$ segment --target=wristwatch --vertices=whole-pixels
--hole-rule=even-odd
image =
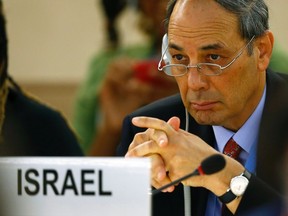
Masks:
[[[225,203],[229,203],[232,201],[236,198],[243,195],[249,183],[249,181],[251,177],[251,173],[250,173],[246,170],[240,175],[232,178],[230,182],[230,188],[222,195],[218,197],[221,202],[227,204]]]

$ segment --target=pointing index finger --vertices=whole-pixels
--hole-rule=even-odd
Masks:
[[[132,123],[136,126],[144,128],[150,128],[158,130],[161,130],[167,133],[170,133],[174,131],[174,129],[166,122],[162,120],[155,118],[142,116],[140,117],[135,117],[132,119]]]

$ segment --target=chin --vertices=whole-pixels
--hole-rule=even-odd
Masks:
[[[203,111],[199,111],[194,113],[193,112],[192,116],[198,124],[205,125],[220,125],[220,122],[215,119],[215,113],[213,113],[210,111],[206,112],[208,111],[202,112]]]

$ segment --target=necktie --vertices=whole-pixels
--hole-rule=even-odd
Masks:
[[[233,138],[230,138],[228,142],[226,144],[224,148],[223,153],[230,157],[235,159],[237,160],[242,149],[241,146],[240,146],[235,142]]]

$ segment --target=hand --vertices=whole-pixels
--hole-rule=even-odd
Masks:
[[[136,135],[129,148],[126,157],[151,157],[152,161],[152,185],[158,188],[165,185],[189,173],[190,173],[198,167],[204,159],[218,152],[198,137],[179,128],[180,120],[175,117],[172,118],[167,122],[155,118],[145,117],[135,117],[132,121],[135,126],[148,128],[145,132]],[[200,186],[204,187],[212,192],[217,196],[224,194],[229,186],[231,178],[238,175],[244,171],[244,167],[237,161],[225,155],[223,155],[226,161],[226,165],[224,169],[214,174],[208,175],[195,176],[182,182],[185,185],[196,187]],[[241,197],[226,205],[234,213],[238,207],[241,200]],[[169,171],[169,175],[164,175],[164,171]],[[174,187],[170,187],[168,191],[173,191]]]
[[[146,117],[133,118],[133,122],[136,126],[148,128],[144,133],[137,134],[131,144],[128,151],[127,156],[150,156],[155,154],[160,155],[165,167],[158,167],[161,162],[154,162],[152,159],[152,179],[159,175],[163,176],[163,170],[169,171],[169,180],[175,180],[193,171],[201,163],[203,159],[217,152],[202,140],[198,137],[183,130],[179,129],[180,121],[177,117],[171,118],[167,123],[158,119]],[[203,179],[199,178],[191,178],[181,183],[193,186],[203,186]],[[159,178],[157,180],[153,179],[152,182],[157,182],[157,185],[152,185],[157,188],[168,183],[166,182],[161,181],[160,183]],[[160,160],[159,156],[157,159]]]
[[[136,135],[129,148],[126,156],[134,156],[138,157],[149,156],[156,154],[160,155],[164,163],[165,171],[169,171],[169,178],[173,181],[191,172],[199,166],[204,159],[214,154],[219,153],[197,136],[194,135],[178,128],[174,129],[171,125],[171,121],[175,122],[178,119],[175,117],[167,122],[158,119],[146,117],[135,117],[132,121],[136,126],[150,128],[140,135]],[[212,182],[216,179],[210,178],[213,175],[207,176],[202,176],[194,177],[181,182],[185,185],[196,186],[202,186],[213,191],[215,183]],[[217,179],[228,179],[223,181],[223,185],[228,185],[231,178],[229,178],[241,173],[236,168],[237,172],[234,171],[228,174],[220,171],[219,174],[213,176],[218,178]],[[237,166],[239,169],[243,171],[243,167],[236,161],[226,156],[225,155],[226,161],[231,161],[232,166],[226,170],[232,169]],[[162,173],[164,168],[155,167],[155,164],[162,164],[158,162],[152,162],[152,177],[156,177],[159,169]],[[165,183],[161,182],[161,186],[165,185]],[[225,177],[226,174],[229,177]],[[181,122],[178,118],[179,123]]]
[[[110,131],[119,132],[121,131],[122,121],[125,116],[126,115],[139,107],[143,105],[148,101],[151,94],[152,94],[153,90],[150,86],[137,80],[133,75],[132,69],[136,61],[132,59],[126,58],[119,58],[110,63],[100,92],[100,103],[102,112],[104,116],[104,122],[106,126]]]
[[[156,188],[158,188],[171,182],[171,180],[167,174],[166,169],[165,162],[164,162],[162,157],[158,154],[148,154],[145,156],[150,157],[152,163],[151,167],[152,167],[151,179],[152,185]],[[138,144],[143,145],[147,144],[150,142],[154,142],[156,141],[150,139],[150,135],[148,134],[154,134],[155,137],[157,131],[153,129],[147,129],[146,132],[136,134],[133,141],[129,147],[128,153],[127,153],[126,157],[132,156],[133,155],[129,155],[129,151],[138,145]],[[168,124],[176,130],[178,130],[180,126],[180,122],[178,118],[176,118],[172,117],[168,122]],[[159,145],[163,147],[169,143],[165,134],[164,133],[162,137],[159,133],[159,137],[158,141]],[[175,188],[176,187],[172,186],[164,190],[163,192],[172,192]]]

